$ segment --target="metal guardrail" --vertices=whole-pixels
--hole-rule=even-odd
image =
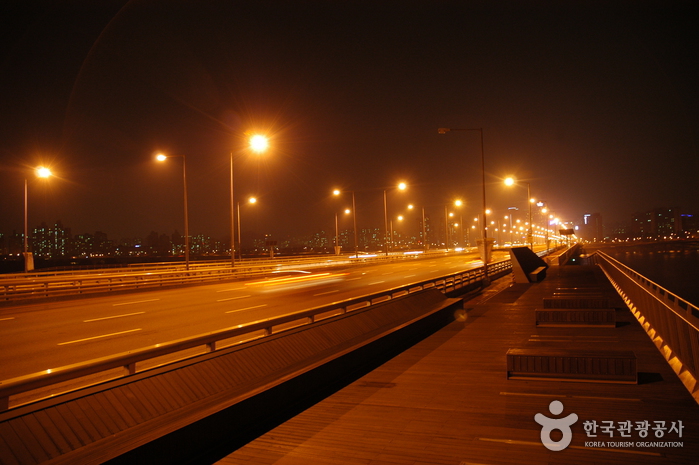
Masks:
[[[666,289],[601,251],[597,251],[593,256],[595,263],[599,265],[637,319],[694,397],[699,403],[699,308]]]
[[[102,358],[51,369],[7,380],[0,381],[0,412],[9,410],[12,396],[25,395],[23,399],[11,408],[47,397],[73,391],[100,382],[132,375],[154,367],[152,365],[139,369],[138,364],[197,348],[202,349],[194,354],[189,352],[184,356],[168,361],[170,363],[204,353],[212,352],[222,348],[262,338],[300,326],[309,324],[423,290],[436,288],[445,293],[451,292],[482,281],[484,276],[484,267],[477,268],[437,278],[404,285],[383,291],[268,319],[251,322],[246,324],[181,340],[164,343]],[[511,261],[506,260],[489,264],[489,277],[498,277],[511,271]],[[39,390],[70,381],[70,386],[63,391],[47,393],[43,391],[34,398],[28,398],[26,394],[31,391]],[[121,373],[113,374],[106,378],[79,384],[78,379],[119,369]]]
[[[96,293],[202,283],[259,276],[275,271],[306,268],[361,264],[439,256],[446,255],[444,249],[422,253],[395,253],[387,255],[353,255],[334,256],[294,257],[262,260],[258,259],[239,261],[232,268],[229,261],[221,262],[195,262],[190,264],[190,269],[186,270],[182,263],[160,263],[116,270],[95,270],[88,272],[52,272],[6,275],[0,276],[0,302],[16,302],[37,299]]]

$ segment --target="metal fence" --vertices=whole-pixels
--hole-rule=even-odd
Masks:
[[[445,293],[461,290],[469,286],[479,286],[484,277],[484,268],[481,267],[441,277],[409,284],[327,305],[259,321],[253,321],[243,325],[172,342],[160,344],[102,358],[51,369],[7,380],[0,380],[0,412],[47,397],[68,392],[101,382],[134,374],[158,366],[267,336],[322,320],[427,289],[438,289]],[[496,278],[511,272],[511,261],[505,260],[488,265],[489,278]]]
[[[699,385],[698,381],[699,367],[699,308],[669,291],[603,252],[597,251],[593,256],[594,260],[601,268],[640,323],[693,396],[699,403]]]

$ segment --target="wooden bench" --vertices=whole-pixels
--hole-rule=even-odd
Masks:
[[[540,348],[509,349],[507,353],[507,379],[547,380],[611,383],[637,384],[637,374],[636,357],[633,351],[584,351],[572,349],[538,347]]]
[[[541,282],[544,278],[545,280],[547,267],[545,266],[540,266],[528,274],[530,283],[531,282]]]
[[[616,327],[616,308],[591,309],[547,308],[545,309],[535,309],[535,325],[538,327],[579,327],[583,326],[596,327]]]
[[[611,307],[609,298],[605,297],[584,296],[584,294],[579,296],[563,297],[551,297],[543,298],[543,307],[547,309],[559,308],[572,309],[606,309]]]

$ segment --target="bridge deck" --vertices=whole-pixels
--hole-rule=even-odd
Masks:
[[[426,464],[589,463],[606,464],[629,463],[695,463],[699,453],[699,408],[627,308],[616,310],[616,328],[535,328],[533,311],[558,289],[588,288],[599,294],[599,287],[614,292],[597,267],[571,266],[551,269],[547,280],[533,285],[514,285],[494,295],[492,291],[466,303],[469,310],[466,322],[456,321],[354,382],[221,460],[219,464]],[[637,385],[541,380],[506,380],[506,353],[509,348],[524,348],[635,351],[640,381]],[[572,427],[572,445],[559,453],[547,450],[540,441],[541,426],[533,420],[537,412],[556,419],[574,412],[579,419]],[[596,437],[587,437],[583,424],[593,421],[601,428],[614,421],[613,437],[599,428]],[[667,428],[682,421],[682,434],[666,430],[662,438],[655,438],[655,421],[664,421]],[[683,447],[641,447],[636,443],[655,441],[681,443]],[[564,403],[563,413],[556,417],[547,408],[554,399]],[[629,437],[620,437],[618,422],[633,421]],[[636,422],[650,422],[647,438],[642,437]],[[552,440],[558,440],[561,434],[554,430]],[[605,443],[590,448],[588,442]],[[629,447],[618,442],[632,442]]]

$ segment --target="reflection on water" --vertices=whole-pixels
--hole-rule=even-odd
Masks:
[[[668,245],[662,248],[656,245],[626,246],[603,248],[601,250],[668,290],[695,305],[699,304],[699,248],[695,247],[686,247]]]

